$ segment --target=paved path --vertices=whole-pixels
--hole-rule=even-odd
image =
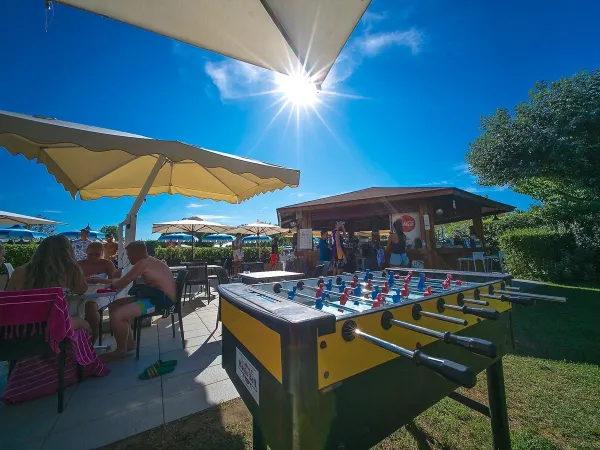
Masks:
[[[108,377],[87,380],[66,390],[65,409],[61,415],[56,412],[56,395],[17,405],[6,406],[0,403],[0,446],[3,450],[12,449],[76,450],[96,448],[238,397],[237,392],[221,365],[221,325],[215,330],[218,300],[212,300],[209,305],[205,300],[185,303],[183,322],[187,347],[183,350],[178,325],[176,321],[176,338],[172,337],[171,319],[159,319],[150,327],[142,329],[140,359],[136,361],[134,352],[124,360],[110,365],[112,372]],[[175,372],[159,378],[145,381],[138,380],[138,373],[159,358],[163,360],[175,359],[179,361]],[[6,366],[0,369],[0,392],[4,388]],[[104,337],[105,343],[114,343],[107,333]]]

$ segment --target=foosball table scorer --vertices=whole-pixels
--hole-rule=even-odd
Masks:
[[[512,317],[514,305],[533,306],[537,300],[564,302],[565,298],[522,293],[511,285],[511,276],[504,274],[397,269],[255,285],[223,284],[218,287],[220,295],[219,315],[222,322],[222,363],[253,417],[253,448],[275,450],[368,449],[447,396],[490,418],[494,449],[511,449],[501,357],[514,348]],[[457,392],[458,387],[473,388],[477,374],[486,370],[489,407]]]

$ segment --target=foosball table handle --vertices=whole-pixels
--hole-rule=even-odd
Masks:
[[[474,315],[478,317],[487,319],[492,320],[498,320],[501,314],[496,310],[488,308],[479,308],[464,306],[462,308],[464,314],[469,314]]]
[[[497,355],[497,346],[493,343],[489,341],[477,338],[460,336],[450,333],[445,333],[444,340],[445,342],[454,344],[468,349],[474,353],[494,359]]]
[[[517,304],[525,306],[534,306],[536,301],[532,298],[522,297],[509,297],[502,295],[500,299],[504,302],[509,302],[513,304]]]
[[[472,370],[465,366],[452,361],[439,358],[431,357],[423,353],[419,349],[414,352],[413,360],[416,364],[423,366],[437,373],[449,381],[467,388],[471,388],[475,386],[476,382],[476,375]]]

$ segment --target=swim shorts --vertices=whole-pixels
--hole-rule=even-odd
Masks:
[[[174,312],[175,308],[175,301],[169,297],[161,290],[151,286],[143,284],[136,284],[129,290],[128,294],[136,298],[136,303],[140,308],[142,312],[142,315],[148,314],[152,314],[156,311],[163,310],[163,317],[168,317],[169,314]]]

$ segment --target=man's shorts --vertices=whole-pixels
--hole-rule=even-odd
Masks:
[[[161,290],[148,285],[139,284],[132,286],[128,293],[136,298],[136,304],[140,307],[142,315],[149,314],[162,310],[164,312],[163,316],[167,317],[170,313],[174,312],[175,301],[171,299]]]
[[[270,256],[270,260],[272,265],[274,265],[276,264],[278,259],[278,255],[274,253],[271,253]]]
[[[338,268],[336,269],[343,270],[345,267],[346,263],[342,260],[338,260],[333,262],[333,267]]]
[[[243,252],[239,250],[235,250],[233,253],[233,255],[234,261],[239,262],[243,261]]]

